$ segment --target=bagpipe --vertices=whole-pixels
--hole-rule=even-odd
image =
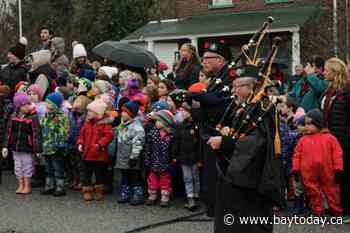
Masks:
[[[280,154],[281,150],[281,146],[279,132],[279,118],[274,99],[268,96],[267,89],[271,85],[272,81],[270,79],[272,65],[276,57],[278,51],[278,47],[281,41],[280,37],[274,38],[272,46],[266,61],[262,61],[259,57],[259,49],[264,38],[273,21],[274,21],[272,17],[268,17],[259,31],[251,39],[248,44],[243,45],[239,57],[229,63],[230,69],[234,69],[236,73],[240,73],[240,69],[244,69],[249,66],[257,69],[258,71],[256,76],[257,81],[253,90],[248,99],[241,103],[238,103],[237,98],[233,96],[231,97],[231,101],[227,106],[219,122],[216,126],[216,130],[220,132],[223,135],[230,136],[236,140],[244,137],[250,134],[263,121],[265,116],[268,114],[273,115],[275,127],[275,154]],[[250,53],[252,49],[254,49],[254,53]],[[240,61],[243,64],[237,65]],[[241,77],[250,77],[242,75]]]
[[[252,37],[249,41],[249,43],[242,46],[240,54],[234,59],[228,62],[229,72],[231,71],[240,64],[252,64],[256,65],[260,62],[259,53],[260,46],[267,33],[275,19],[272,16],[267,17],[260,30],[252,36]],[[206,89],[207,92],[212,93],[223,92],[227,92],[231,89],[220,79],[215,77],[210,80],[208,85]],[[254,55],[251,56],[252,51],[254,51]]]

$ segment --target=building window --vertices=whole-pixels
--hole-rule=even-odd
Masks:
[[[294,1],[292,0],[265,0],[266,5],[267,4],[282,3],[289,3]]]
[[[208,4],[209,9],[222,8],[233,7],[234,5],[232,0],[212,0],[211,2],[210,0],[209,6]]]

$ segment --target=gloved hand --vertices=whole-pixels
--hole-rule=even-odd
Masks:
[[[301,177],[300,171],[293,171],[294,178],[296,182],[299,182],[300,181],[300,177]]]
[[[36,155],[39,159],[42,155],[41,153],[36,153]]]
[[[137,159],[135,158],[130,158],[129,161],[129,167],[132,168],[136,166],[137,164]]]
[[[8,149],[7,148],[3,148],[2,151],[2,155],[4,159],[7,158],[8,154]]]
[[[335,182],[338,184],[340,184],[342,181],[343,171],[337,170],[334,171],[335,178]]]
[[[83,152],[83,145],[79,144],[78,146],[78,150],[79,152]]]

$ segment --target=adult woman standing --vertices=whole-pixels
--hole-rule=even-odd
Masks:
[[[186,43],[181,46],[180,51],[180,61],[179,59],[178,64],[175,68],[175,78],[174,78],[176,86],[179,89],[183,89],[187,90],[191,85],[197,82],[198,82],[199,73],[201,68],[201,64],[197,53],[196,47],[189,43]]]
[[[329,80],[329,85],[324,94],[321,104],[327,126],[336,137],[341,145],[343,152],[344,170],[341,184],[341,198],[343,210],[343,213],[345,217],[344,221],[350,221],[350,188],[349,184],[350,176],[350,107],[350,75],[345,63],[341,60],[337,58],[332,58],[326,61],[324,73],[325,79]]]

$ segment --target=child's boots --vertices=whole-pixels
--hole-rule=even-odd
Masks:
[[[146,205],[154,205],[156,204],[157,196],[157,191],[155,190],[148,190],[149,195],[147,201],[146,200]]]
[[[96,185],[94,186],[95,190],[95,199],[96,201],[100,201],[104,199],[104,185],[102,184],[98,184],[100,185]]]
[[[55,182],[54,178],[51,177],[47,177],[45,180],[45,186],[44,190],[39,194],[43,195],[52,195],[55,191]]]
[[[24,186],[24,178],[22,177],[21,176],[18,180],[18,187],[16,191],[16,194],[21,194],[23,190]]]
[[[136,206],[136,205],[140,205],[144,203],[144,196],[143,187],[141,186],[134,186],[133,189],[133,194],[130,204]]]
[[[170,192],[165,190],[162,190],[161,193],[161,199],[160,206],[163,207],[168,207],[169,205],[170,196]]]
[[[130,202],[131,198],[131,190],[130,186],[126,185],[121,185],[120,191],[120,195],[117,201],[118,203],[123,204],[121,203],[126,203]]]
[[[195,198],[188,198],[188,202],[186,203],[184,207],[189,210],[191,211],[195,211],[197,209],[197,205],[194,199]]]
[[[91,186],[84,186],[82,187],[83,197],[85,201],[89,201],[93,200],[93,194],[94,188]]]
[[[55,192],[54,190],[53,196],[58,197],[66,195],[65,186],[65,182],[64,178],[56,178],[56,185]]]
[[[31,187],[30,178],[26,177],[24,177],[23,180],[23,188],[21,192],[19,193],[22,194],[31,194]]]

